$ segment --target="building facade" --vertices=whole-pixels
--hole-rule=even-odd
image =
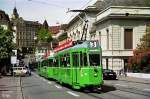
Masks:
[[[33,53],[36,45],[35,38],[36,33],[37,33],[41,26],[40,22],[39,24],[38,21],[29,21],[25,20],[21,17],[19,17],[19,15],[17,11],[16,6],[13,10],[12,19],[11,21],[13,25],[13,28],[15,36],[16,41],[17,49],[19,49],[24,53]]]
[[[94,23],[96,19],[96,15],[98,12],[98,8],[97,10],[96,6],[89,6],[87,7],[82,11],[76,16],[68,23],[67,31],[68,37],[72,39],[73,41],[82,40],[80,39],[84,40],[87,39],[85,40],[90,40],[91,38],[91,34],[90,34],[93,27],[93,23]]]
[[[87,12],[86,16],[89,21],[87,32],[87,40],[98,40],[101,45],[102,49],[102,60],[103,68],[112,69],[119,73],[120,70],[124,71],[125,69],[125,65],[127,64],[128,60],[129,57],[133,56],[133,50],[136,49],[138,43],[139,45],[140,41],[140,40],[145,32],[146,32],[146,24],[150,22],[150,4],[149,0],[101,0],[97,0],[97,1],[94,5],[99,12],[97,13],[90,13],[90,17]],[[70,36],[73,40],[77,40],[82,37],[80,36],[82,35],[78,35],[76,31],[80,31],[82,34],[83,23],[77,15],[76,17],[71,20],[68,27],[67,31],[69,38]],[[83,19],[86,17],[81,17]]]
[[[103,63],[102,61],[104,67],[102,68],[112,69],[118,72],[121,70],[125,70],[125,66],[128,62],[128,58],[132,56],[133,56],[133,50],[136,49],[137,45],[140,44],[140,40],[146,31],[146,24],[150,22],[150,3],[146,4],[146,0],[141,1],[137,0],[131,0],[128,2],[125,0],[119,0],[122,2],[120,2],[117,0],[111,0],[112,3],[108,3],[108,0],[104,0],[103,2],[110,6],[105,6],[101,8],[102,10],[97,14],[96,23],[95,21],[96,31],[96,35],[91,39],[99,39],[99,41],[102,47],[103,52],[102,53],[103,59]],[[135,2],[136,1],[136,3],[132,3]]]
[[[55,38],[55,40],[57,43],[58,44],[53,44],[54,47],[52,48],[54,48],[64,43],[68,40],[67,31],[66,33],[67,24],[62,24],[58,26],[51,26],[50,25],[49,30],[52,34],[54,40]]]

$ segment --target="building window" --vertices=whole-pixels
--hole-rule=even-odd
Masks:
[[[124,29],[124,49],[132,49],[133,47],[133,29]]]
[[[106,36],[107,34],[107,49],[109,49],[109,31],[110,30],[106,29],[106,34],[107,32]]]

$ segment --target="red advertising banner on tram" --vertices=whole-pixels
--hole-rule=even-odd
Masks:
[[[72,40],[71,40],[67,41],[67,42],[63,44],[58,46],[58,47],[54,49],[54,52],[57,52],[70,47],[73,45]]]

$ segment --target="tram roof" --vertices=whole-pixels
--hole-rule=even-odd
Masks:
[[[88,42],[90,41],[86,41],[81,44],[76,45],[70,48],[70,49],[74,49],[83,48],[88,48]]]
[[[64,52],[70,50],[74,50],[82,48],[85,48],[90,49],[88,48],[94,49],[91,47],[90,46],[90,42],[96,42],[96,46],[94,48],[100,48],[100,46],[97,40],[93,40],[95,41],[84,41],[83,43],[75,45],[75,46],[68,48],[58,52],[59,53]]]

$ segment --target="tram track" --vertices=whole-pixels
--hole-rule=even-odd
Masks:
[[[150,92],[147,92],[133,87],[128,87],[118,86],[112,85],[108,85],[106,86],[111,86],[116,88],[116,90],[125,91],[123,92],[128,92],[136,94],[150,97]]]
[[[117,88],[117,90],[124,91],[124,92],[128,92],[136,94],[150,97],[150,93],[148,92],[144,92],[146,91],[139,90],[132,88]],[[132,90],[131,91],[131,89],[132,89]]]
[[[101,94],[107,93],[105,94],[113,96],[112,95],[115,97],[119,97],[117,98],[121,99],[119,98],[124,99],[128,99],[122,96],[111,93],[106,92],[108,93],[102,91],[98,93],[83,93],[91,97],[98,99],[105,99],[104,95]]]
[[[119,98],[120,99],[120,98],[123,99],[130,99],[130,98],[123,96],[112,93],[108,93],[112,91],[110,91],[106,92],[102,90],[103,91],[101,91],[98,93],[84,93],[91,97],[93,97],[98,99],[102,99],[106,98],[102,95],[100,95],[106,93],[106,94],[114,96]],[[127,89],[129,90],[125,89],[121,89],[115,88],[117,89],[113,91],[117,91],[117,90],[122,92],[126,92],[130,93],[144,96],[149,97],[150,97],[149,93],[147,94],[142,93],[137,90],[135,90]]]
[[[149,93],[141,90],[138,90],[134,88],[125,87],[125,89],[123,86],[107,85],[103,85],[105,86],[104,90],[100,90],[97,92],[92,91],[88,92],[82,91],[84,90],[79,91],[73,90],[67,87],[63,86],[64,87],[60,90],[66,91],[67,94],[70,94],[76,97],[81,97],[85,95],[89,97],[90,99],[90,97],[96,99],[127,99],[134,98],[134,96],[136,96],[147,97],[144,99],[149,99],[150,97]],[[57,85],[56,87],[55,84],[54,83],[50,83],[55,86],[58,90],[59,89]],[[43,81],[47,83],[48,83],[48,80],[44,81],[46,80],[40,79]],[[39,78],[39,76],[34,76],[35,78]],[[27,99],[26,97],[22,99]],[[129,93],[130,95],[127,94]],[[131,98],[130,96],[131,94]]]
[[[131,82],[135,83],[144,84],[150,84],[150,83],[142,82],[133,81],[125,80],[117,80],[120,81]]]

